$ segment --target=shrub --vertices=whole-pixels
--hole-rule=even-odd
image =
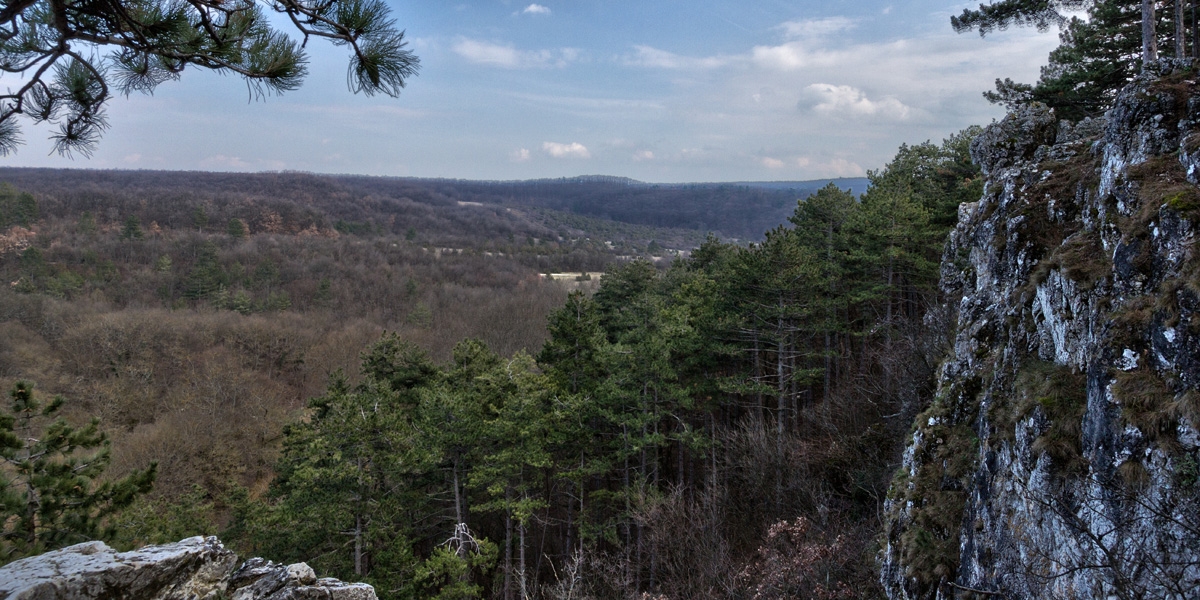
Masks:
[[[771,525],[762,544],[746,566],[737,574],[737,581],[751,600],[780,600],[794,598],[810,598],[816,600],[849,600],[859,596],[845,581],[851,567],[845,549],[846,541],[842,536],[830,538],[815,530],[811,521],[802,516],[790,521],[781,521]]]

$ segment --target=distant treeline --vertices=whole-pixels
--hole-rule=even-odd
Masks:
[[[724,237],[745,240],[761,240],[764,232],[785,223],[794,210],[797,203],[831,182],[858,195],[866,190],[867,178],[781,182],[648,184],[625,178],[597,176],[571,178],[518,181],[488,181],[368,178],[348,177],[344,180],[382,187],[409,185],[423,187],[440,195],[462,201],[511,206],[539,207],[635,224],[712,232]]]
[[[644,221],[599,222],[598,215],[530,203],[499,207],[501,195],[467,194],[448,181],[353,176],[332,176],[298,172],[252,173],[0,168],[0,180],[37,197],[42,217],[75,219],[85,211],[100,219],[122,220],[135,215],[143,224],[172,229],[197,228],[195,209],[203,208],[208,223],[198,228],[213,227],[224,230],[230,219],[239,219],[253,232],[295,233],[305,230],[330,230],[357,236],[399,235],[425,245],[503,252],[512,245],[537,246],[549,242],[570,246],[577,256],[566,263],[539,261],[537,269],[601,270],[608,261],[587,248],[588,259],[581,255],[587,245],[607,255],[645,255],[657,248],[689,249],[699,245],[708,231],[693,227],[658,226]],[[786,213],[794,209],[795,195],[791,196]],[[480,202],[482,206],[461,203]]]

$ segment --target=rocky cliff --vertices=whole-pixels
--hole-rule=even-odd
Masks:
[[[988,128],[973,144],[972,155],[988,177],[983,198],[960,208],[959,222],[947,244],[942,267],[942,289],[958,313],[953,346],[939,372],[937,393],[917,421],[887,502],[888,526],[881,576],[890,598],[1196,598],[1200,587],[1200,313],[1200,261],[1195,242],[1200,213],[1200,91],[1192,66],[1163,62],[1123,89],[1105,119],[1061,125],[1045,107],[1027,107]]]
[[[371,585],[344,583],[334,579],[318,579],[307,564],[280,565],[255,557],[239,565],[237,556],[214,537],[193,537],[171,544],[146,547],[135,551],[119,553],[101,542],[88,542],[13,562],[0,568],[0,600],[377,600]]]

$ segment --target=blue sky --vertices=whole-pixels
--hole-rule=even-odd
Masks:
[[[924,0],[896,1],[566,0],[389,2],[423,65],[400,98],[354,96],[347,91],[343,52],[314,40],[310,45],[310,74],[300,91],[252,102],[241,79],[193,69],[149,95],[113,98],[108,111],[112,125],[91,159],[49,156],[48,129],[22,125],[27,144],[3,162],[14,166],[251,171],[280,170],[480,179],[518,179],[596,174],[625,176],[651,182],[785,180],[861,175],[889,161],[900,144],[939,140],[971,124],[986,124],[1003,113],[980,97],[998,76],[1032,82],[1057,36],[1018,29],[987,36],[952,33],[948,17],[973,4]]]

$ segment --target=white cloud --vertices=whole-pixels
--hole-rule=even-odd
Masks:
[[[634,161],[646,161],[655,159],[655,155],[652,151],[648,150],[640,150],[635,153],[632,157]]]
[[[543,149],[546,153],[555,158],[577,158],[586,159],[591,157],[589,150],[583,145],[577,142],[567,144],[552,142],[543,142]]]
[[[850,85],[836,85],[825,83],[815,83],[804,89],[804,93],[800,99],[800,106],[811,108],[814,112],[831,115],[866,116],[884,116],[888,118],[904,120],[911,114],[911,109],[895,98],[888,96],[873,102],[863,91]]]
[[[634,55],[626,57],[624,61],[627,65],[653,68],[691,70],[706,70],[725,66],[736,60],[732,57],[718,56],[697,58],[684,56],[643,45],[636,45]]]
[[[525,148],[520,148],[510,153],[510,160],[513,162],[528,162],[531,158],[531,154],[529,150]]]
[[[855,27],[855,22],[847,18],[838,16],[826,18],[784,22],[777,28],[783,31],[785,36],[790,39],[825,37],[835,33],[846,31]]]
[[[509,45],[463,38],[454,44],[452,50],[461,57],[473,63],[513,69],[540,67],[562,67],[581,58],[579,50],[573,48],[547,49],[531,51],[521,50]]]
[[[826,173],[836,177],[860,177],[866,174],[865,169],[856,163],[843,158],[835,158],[819,166],[820,172]]]
[[[281,170],[287,167],[283,161],[270,159],[257,159],[252,162],[245,160],[240,157],[217,154],[205,158],[199,161],[199,167],[204,170],[225,171],[272,170]]]
[[[529,5],[523,9],[522,13],[527,14],[531,14],[546,15],[551,13],[551,11],[548,7],[538,4],[534,3]]]
[[[200,161],[199,166],[204,169],[225,170],[243,170],[251,168],[251,164],[238,157],[219,154],[204,158]]]
[[[756,46],[751,50],[750,59],[756,67],[781,71],[796,71],[804,69],[838,67],[848,54],[861,49],[861,46],[842,47],[831,51],[829,46],[807,41],[793,41],[775,46]]]
[[[842,115],[855,117],[868,116],[879,116],[901,120],[907,119],[911,112],[910,108],[895,98],[888,96],[876,101],[871,100],[863,91],[848,85],[835,85],[824,83],[816,83],[805,87],[800,104],[816,112],[828,115]]]
[[[772,170],[787,170],[786,174],[795,176],[801,173],[814,174],[821,177],[859,177],[865,175],[865,170],[860,165],[845,158],[837,157],[826,160],[815,160],[808,156],[803,156],[784,158],[765,156],[758,159],[762,166]]]

